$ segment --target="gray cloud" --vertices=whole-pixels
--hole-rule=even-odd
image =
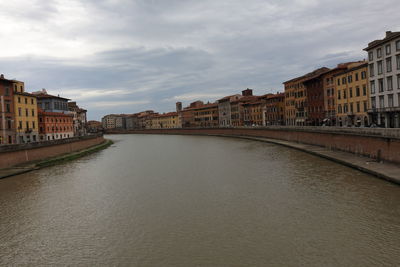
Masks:
[[[64,1],[33,1],[18,0],[11,4],[6,4],[0,13],[3,18],[2,25],[8,21],[26,39],[14,37],[10,39],[15,45],[0,44],[0,49],[11,53],[0,56],[0,62],[7,77],[25,81],[30,91],[45,87],[51,92],[67,96],[89,108],[89,117],[97,119],[108,113],[131,113],[146,109],[161,111],[173,110],[175,101],[182,99],[185,104],[196,99],[213,101],[221,96],[239,92],[246,87],[254,88],[256,93],[282,91],[282,82],[321,66],[332,67],[341,62],[366,58],[362,50],[372,39],[381,38],[386,30],[399,30],[395,0],[384,0],[378,5],[372,0],[339,1],[293,0],[273,1],[257,0],[245,1],[235,0],[203,1],[185,0],[140,0]],[[3,26],[0,34],[2,38],[11,36]],[[26,7],[17,12],[6,12],[22,6]]]

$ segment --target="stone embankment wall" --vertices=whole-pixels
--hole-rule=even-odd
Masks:
[[[81,150],[103,143],[105,141],[102,135],[90,135],[92,136],[75,137],[73,138],[56,140],[43,142],[15,145],[0,146],[0,168],[6,168],[33,161],[31,162],[42,160]]]
[[[280,127],[249,128],[202,128],[196,129],[192,128],[188,129],[166,129],[142,130],[123,132],[112,132],[115,133],[164,134],[181,134],[206,135],[244,136],[270,138],[320,146],[335,150],[350,152],[359,155],[370,157],[371,159],[382,160],[396,163],[400,163],[400,129],[364,128],[350,128],[328,127]]]

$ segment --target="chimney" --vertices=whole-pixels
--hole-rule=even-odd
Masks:
[[[386,31],[386,37],[388,37],[393,33],[391,31]]]
[[[253,90],[248,88],[247,89],[242,91],[242,96],[252,96],[253,94]]]

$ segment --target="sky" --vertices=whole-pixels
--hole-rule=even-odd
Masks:
[[[224,96],[238,93],[247,88],[252,88],[257,95],[284,91],[282,82],[304,74],[322,66],[334,67],[339,63],[367,58],[364,49],[370,41],[383,38],[386,30],[399,31],[398,0],[353,0],[165,0],[15,0],[3,2],[0,11],[0,71],[6,78],[24,81],[27,92],[46,89],[49,93],[69,98],[88,110],[88,119],[100,120],[102,116],[112,113],[133,113],[150,109],[160,112],[175,111],[175,102],[181,101],[185,107],[191,102],[199,100],[212,102]]]

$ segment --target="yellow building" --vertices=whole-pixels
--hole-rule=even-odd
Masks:
[[[20,144],[24,143],[35,142],[39,141],[38,134],[38,119],[37,100],[35,96],[31,94],[25,92],[24,83],[19,81],[13,81],[14,101],[14,105],[15,119],[16,143]]]
[[[152,117],[151,129],[155,129],[174,128],[179,128],[181,127],[179,117],[177,112],[169,112],[171,113],[162,114],[158,114]]]
[[[336,120],[337,126],[369,126],[368,112],[369,104],[369,95],[367,71],[368,64],[364,61],[360,61],[348,65],[346,70],[338,74],[334,75],[337,101],[336,108],[337,114]]]

